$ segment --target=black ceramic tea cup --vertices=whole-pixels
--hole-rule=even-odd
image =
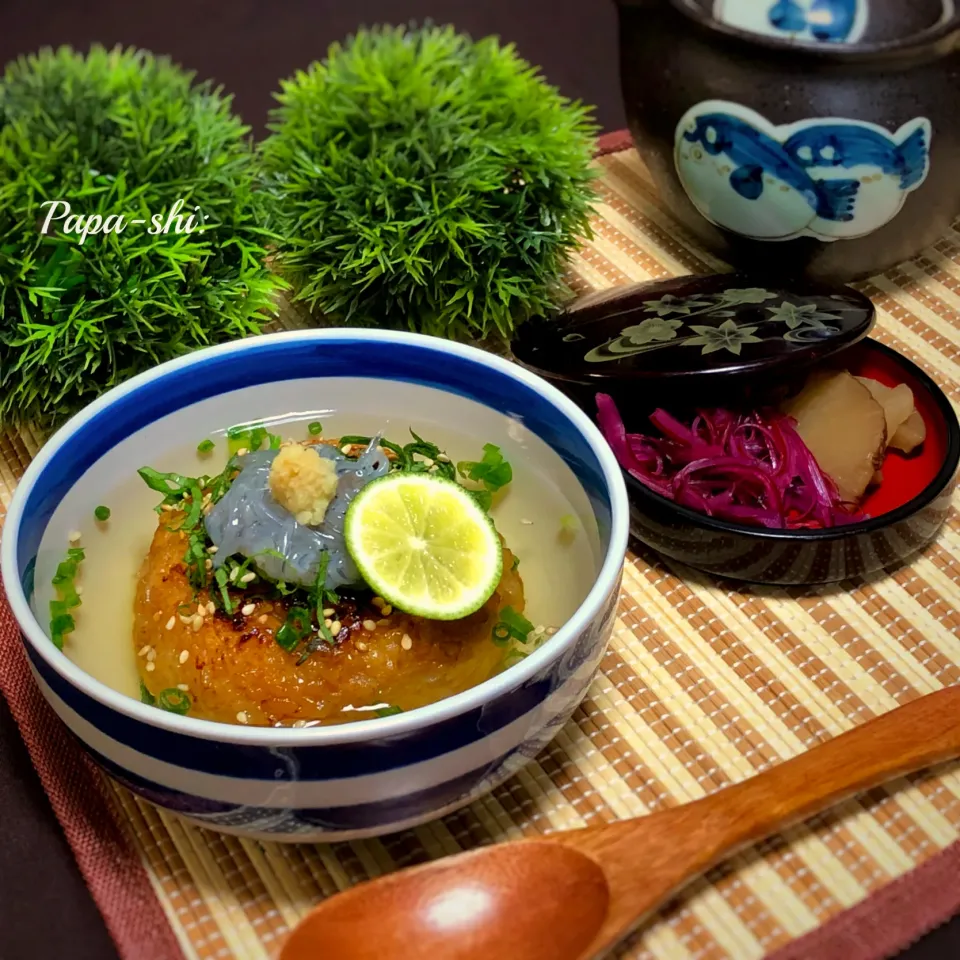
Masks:
[[[622,90],[631,133],[655,183],[677,217],[710,250],[738,268],[780,276],[844,282],[869,275],[911,257],[940,239],[960,214],[960,14],[948,8],[936,24],[900,39],[882,42],[834,43],[803,42],[750,32],[719,21],[697,0],[618,0]]]

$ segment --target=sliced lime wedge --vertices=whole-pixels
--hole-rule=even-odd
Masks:
[[[452,481],[425,474],[392,473],[367,485],[352,502],[345,517],[345,537],[347,549],[370,588],[401,611],[435,620],[456,620],[475,612],[490,598],[500,579],[502,570],[502,546],[493,524],[468,491]]]

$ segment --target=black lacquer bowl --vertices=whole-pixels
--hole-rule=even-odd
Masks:
[[[921,369],[878,341],[867,338],[843,354],[843,365],[853,373],[910,385],[929,432],[922,451],[918,457],[887,456],[882,487],[863,505],[870,518],[862,522],[821,530],[774,530],[723,522],[680,506],[656,494],[634,477],[625,473],[631,505],[631,531],[637,538],[668,558],[722,577],[769,584],[795,585],[832,582],[893,569],[909,560],[932,543],[948,514],[960,463],[960,425],[947,397]]]
[[[761,583],[795,585],[832,582],[893,569],[929,546],[947,517],[960,466],[960,424],[947,396],[923,370],[889,347],[867,336],[875,320],[870,300],[851,288],[803,284],[787,287],[744,276],[720,275],[711,277],[688,277],[618,289],[580,300],[557,317],[526,325],[512,346],[515,358],[566,392],[595,418],[597,392],[612,395],[630,433],[648,430],[647,416],[658,406],[680,416],[699,406],[747,408],[764,404],[801,385],[811,371],[829,365],[891,385],[908,384],[927,429],[926,441],[910,457],[889,450],[883,466],[883,480],[861,505],[869,519],[823,530],[778,530],[725,522],[673,503],[624,471],[630,500],[632,534],[665,557],[721,577]]]
[[[913,256],[937,241],[960,214],[960,111],[957,107],[960,73],[960,15],[950,3],[933,24],[895,39],[835,43],[795,42],[721,22],[697,0],[618,0],[621,84],[629,129],[658,189],[675,215],[705,247],[732,265],[766,274],[842,283],[872,274]],[[874,0],[820,0],[822,8],[883,7]],[[897,9],[918,11],[917,27],[933,15],[923,2],[903,1]],[[765,0],[755,0],[757,11],[773,5]],[[748,8],[741,0],[726,0],[726,5]]]

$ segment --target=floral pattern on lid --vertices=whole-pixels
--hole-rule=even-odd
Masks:
[[[806,286],[792,288],[730,275],[701,277],[689,277],[613,290],[602,298],[577,301],[555,320],[534,320],[522,330],[512,349],[519,360],[549,377],[595,385],[598,381],[693,377],[756,372],[822,359],[856,342],[869,331],[875,314],[869,300],[853,289]]]

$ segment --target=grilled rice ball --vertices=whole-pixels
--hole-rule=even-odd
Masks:
[[[221,722],[276,726],[341,723],[378,715],[375,709],[387,706],[410,710],[459,693],[488,679],[502,663],[505,650],[493,642],[492,630],[505,606],[524,611],[523,585],[509,550],[504,547],[502,579],[488,602],[474,614],[458,621],[433,621],[385,608],[365,591],[342,598],[328,615],[337,630],[334,646],[324,645],[299,666],[300,651],[287,652],[276,643],[276,631],[284,624],[290,603],[256,597],[252,589],[236,614],[215,613],[206,590],[194,595],[183,559],[187,544],[184,533],[170,529],[175,514],[165,513],[161,520],[139,575],[134,608],[134,643],[141,680],[153,697],[170,688],[184,689],[191,701],[190,716]]]

